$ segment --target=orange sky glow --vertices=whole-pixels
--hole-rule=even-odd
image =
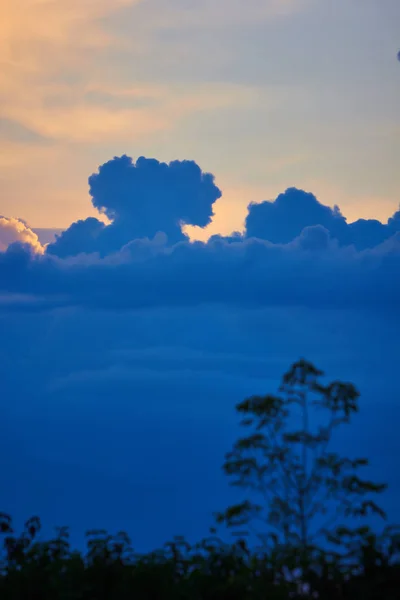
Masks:
[[[182,0],[15,0],[3,4],[0,15],[0,171],[1,189],[0,214],[24,219],[33,227],[66,227],[74,220],[96,214],[89,201],[87,177],[114,155],[149,156],[162,160],[195,159],[204,171],[212,172],[224,196],[216,203],[214,222],[204,231],[187,228],[193,238],[204,239],[215,232],[226,233],[242,228],[248,202],[272,199],[291,185],[313,192],[324,204],[338,204],[349,221],[362,217],[386,220],[397,209],[400,199],[400,68],[396,58],[400,12],[399,0],[366,0],[350,3],[346,0],[203,0],[193,4]]]

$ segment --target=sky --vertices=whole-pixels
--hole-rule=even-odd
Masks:
[[[248,202],[272,199],[291,185],[311,191],[328,205],[339,204],[348,220],[362,218],[388,219],[399,203],[400,119],[398,105],[400,86],[398,61],[400,8],[397,0],[198,0],[62,0],[18,0],[4,4],[0,28],[1,71],[0,170],[2,214],[25,219],[34,228],[65,228],[74,220],[88,216],[88,175],[113,156],[127,154],[135,158],[143,155],[165,161],[191,159],[216,176],[224,195],[216,206],[214,222],[206,232],[191,232],[203,239],[211,233],[223,233],[242,228]]]
[[[47,527],[70,525],[77,541],[87,528],[127,529],[138,549],[151,549],[178,533],[198,541],[213,523],[212,514],[236,498],[220,470],[224,456],[239,433],[235,404],[249,395],[276,392],[282,375],[300,356],[312,361],[332,380],[352,381],[361,393],[361,411],[350,428],[341,431],[336,441],[342,452],[369,457],[371,477],[390,483],[383,500],[391,520],[400,521],[398,356],[400,289],[400,121],[399,4],[397,0],[205,0],[196,2],[185,0],[14,0],[0,20],[0,185],[0,456],[2,477],[1,508],[21,521],[38,513]]]

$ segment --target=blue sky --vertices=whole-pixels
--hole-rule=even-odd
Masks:
[[[397,370],[400,327],[399,95],[398,28],[400,6],[397,0],[300,0],[108,1],[17,0],[1,23],[2,69],[0,139],[0,339],[2,506],[20,521],[36,512],[50,526],[69,524],[77,541],[86,528],[128,529],[136,547],[148,549],[179,533],[195,540],[206,534],[215,510],[223,509],[234,496],[221,472],[223,457],[238,433],[235,404],[250,394],[275,392],[282,374],[300,356],[313,361],[332,379],[352,381],[361,391],[361,411],[351,428],[342,431],[336,441],[342,451],[371,458],[371,475],[391,485],[383,500],[392,520],[400,520],[400,503]]]
[[[250,394],[276,391],[280,376],[294,359],[304,355],[326,370],[329,379],[341,378],[356,383],[362,393],[360,413],[350,428],[342,430],[335,442],[343,452],[370,457],[372,478],[391,484],[382,502],[392,520],[398,520],[400,489],[397,466],[399,447],[397,424],[399,418],[396,347],[400,331],[398,321],[365,311],[288,309],[245,310],[216,306],[186,309],[143,309],[139,311],[65,310],[28,314],[20,311],[2,314],[2,331],[8,335],[7,355],[2,357],[2,509],[11,512],[20,524],[29,514],[40,514],[46,527],[70,524],[74,541],[80,541],[84,530],[103,526],[113,531],[127,528],[137,549],[150,549],[181,533],[193,541],[207,534],[213,511],[225,508],[236,496],[230,491],[220,468],[224,457],[238,433],[234,404]]]

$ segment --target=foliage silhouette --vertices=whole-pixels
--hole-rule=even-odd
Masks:
[[[388,530],[380,537],[372,535],[354,544],[353,563],[342,564],[326,551],[315,551],[309,563],[306,580],[296,571],[297,555],[292,550],[278,546],[268,552],[250,549],[242,539],[229,546],[214,535],[191,547],[183,538],[176,538],[158,550],[146,555],[136,554],[127,535],[123,531],[113,536],[104,531],[88,531],[86,553],[75,552],[70,546],[68,528],[59,528],[55,537],[48,541],[39,541],[40,521],[35,517],[29,520],[20,536],[14,533],[10,516],[0,515],[0,529],[4,537],[0,565],[0,598],[7,600],[123,600],[127,599],[144,600],[229,600],[279,600],[315,598],[351,600],[357,595],[366,600],[398,600],[400,588],[399,534]]]
[[[345,458],[330,450],[329,446],[334,430],[341,425],[349,423],[351,418],[359,409],[358,402],[359,394],[352,384],[336,381],[324,386],[318,379],[324,374],[312,364],[302,359],[295,363],[283,377],[280,388],[281,396],[268,395],[251,397],[238,404],[237,409],[242,418],[241,424],[251,432],[238,440],[227,455],[223,468],[234,486],[250,490],[261,498],[261,503],[245,500],[216,515],[217,523],[225,523],[230,527],[242,527],[253,523],[260,520],[267,531],[257,531],[256,535],[262,540],[296,547],[305,552],[322,539],[338,547],[345,547],[344,538],[369,535],[369,527],[347,528],[333,526],[342,518],[347,522],[372,514],[385,519],[387,515],[371,497],[386,490],[387,485],[373,483],[358,476],[358,470],[369,465],[366,458]],[[321,412],[327,413],[327,419],[321,420]]]

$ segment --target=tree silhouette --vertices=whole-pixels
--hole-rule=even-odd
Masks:
[[[252,491],[262,500],[258,503],[247,500],[215,515],[218,523],[224,523],[231,527],[241,527],[248,525],[252,530],[254,521],[261,521],[265,527],[256,530],[257,536],[264,541],[270,540],[288,547],[297,547],[304,551],[324,540],[340,546],[356,536],[369,534],[369,527],[350,528],[338,525],[338,520],[365,516],[371,513],[385,518],[385,513],[372,499],[373,495],[385,490],[386,484],[376,484],[359,477],[358,471],[369,464],[366,458],[345,458],[330,450],[329,446],[334,430],[341,425],[348,424],[351,418],[358,410],[359,393],[352,384],[336,381],[324,386],[318,379],[324,374],[312,364],[302,359],[294,364],[283,377],[279,395],[254,396],[238,404],[236,408],[242,418],[241,424],[251,431],[237,441],[226,457],[223,468],[233,485]],[[321,412],[327,416],[321,419]]]

